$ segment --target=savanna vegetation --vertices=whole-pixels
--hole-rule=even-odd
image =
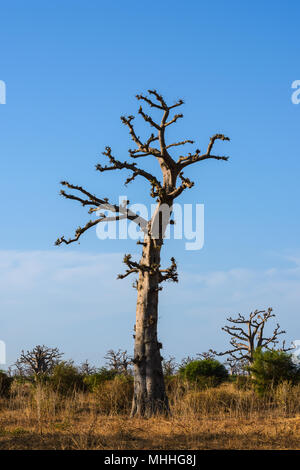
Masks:
[[[72,361],[62,360],[62,354],[56,349],[39,346],[21,355],[22,361],[18,360],[15,367],[6,372],[0,372],[0,449],[7,449],[255,449],[299,449],[300,429],[300,371],[289,353],[281,350],[257,348],[253,355],[253,360],[237,374],[232,374],[227,363],[223,364],[210,353],[203,353],[194,358],[187,357],[178,365],[172,357],[163,361],[164,376],[171,413],[167,416],[159,413],[148,418],[136,417],[129,418],[134,390],[134,384],[131,359],[125,351],[109,351],[106,356],[106,365],[99,368],[92,367],[87,361],[77,367]],[[41,350],[48,359],[48,370],[43,364],[42,371],[37,370],[34,356],[38,355],[41,362]]]

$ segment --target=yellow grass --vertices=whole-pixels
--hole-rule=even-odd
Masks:
[[[185,391],[175,388],[171,394],[172,414],[170,418],[155,417],[147,420],[141,419],[129,419],[126,414],[116,414],[115,396],[106,401],[107,410],[101,402],[101,394],[75,394],[71,397],[64,398],[46,388],[40,387],[33,389],[27,386],[16,386],[12,398],[0,400],[0,449],[7,449],[164,449],[300,449],[300,387],[294,387],[284,384],[272,393],[271,397],[264,399],[258,398],[252,390],[238,390],[231,384],[225,384],[217,388],[200,391],[193,389]]]

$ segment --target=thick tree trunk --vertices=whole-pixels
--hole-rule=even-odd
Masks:
[[[158,341],[157,334],[158,310],[159,276],[159,272],[150,272],[146,270],[140,272],[137,287],[138,291],[136,315],[134,359],[134,394],[131,415],[132,417],[137,416],[149,417],[157,413],[162,413],[169,414],[169,409],[168,400],[165,389],[160,350],[162,346]],[[162,240],[155,240],[145,236],[141,265],[152,266],[160,264],[160,252],[162,244]]]

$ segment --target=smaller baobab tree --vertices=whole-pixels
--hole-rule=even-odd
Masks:
[[[218,356],[229,355],[230,359],[235,362],[243,362],[246,364],[253,364],[254,353],[257,348],[266,349],[270,350],[275,349],[279,342],[278,336],[286,333],[286,331],[280,329],[278,322],[272,334],[265,336],[265,326],[269,319],[276,316],[272,312],[272,308],[268,308],[267,310],[256,310],[250,313],[248,319],[244,315],[238,314],[237,318],[228,317],[227,321],[231,324],[223,326],[222,330],[229,334],[231,336],[230,343],[231,348],[221,353],[211,350],[212,353]],[[277,348],[278,349],[285,352],[292,350],[294,348],[285,348],[285,341],[283,341],[281,348]]]
[[[50,348],[43,345],[38,345],[30,351],[28,350],[25,354],[24,350],[22,350],[20,358],[16,361],[15,365],[20,373],[23,374],[33,375],[36,379],[37,378],[43,375],[46,375],[51,373],[55,365],[57,365],[60,359],[64,355],[56,348]]]
[[[89,360],[85,360],[79,367],[78,369],[81,374],[87,376],[95,374],[97,371],[97,370],[93,365],[92,367],[88,361]]]
[[[163,359],[162,361],[163,373],[165,377],[175,375],[176,372],[178,368],[178,363],[177,365],[175,357],[171,356],[167,359]]]
[[[246,359],[236,359],[230,356],[226,359],[224,366],[225,365],[229,371],[230,376],[231,375],[243,375],[247,374],[247,367],[249,363]]]
[[[199,353],[197,354],[197,358],[200,358],[201,360],[214,359],[215,354],[214,353],[212,350],[208,350],[210,351]]]
[[[120,348],[117,352],[112,349],[108,351],[104,357],[105,358],[107,362],[107,366],[112,370],[118,374],[122,374],[127,375],[130,373],[129,365],[132,364],[132,359],[128,356],[127,351],[122,351]]]
[[[183,368],[195,360],[197,360],[193,357],[188,356],[183,358],[182,357],[181,363],[179,365],[179,369],[182,369]]]

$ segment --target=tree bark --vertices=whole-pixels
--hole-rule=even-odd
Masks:
[[[134,393],[131,413],[131,417],[138,416],[149,417],[157,413],[169,414],[169,407],[168,400],[165,389],[160,350],[162,346],[158,341],[157,334],[158,312],[159,271],[140,270],[137,287],[138,293],[136,315],[134,356]],[[160,266],[160,253],[163,240],[153,239],[147,235],[144,240],[143,252],[140,264],[145,267]]]

